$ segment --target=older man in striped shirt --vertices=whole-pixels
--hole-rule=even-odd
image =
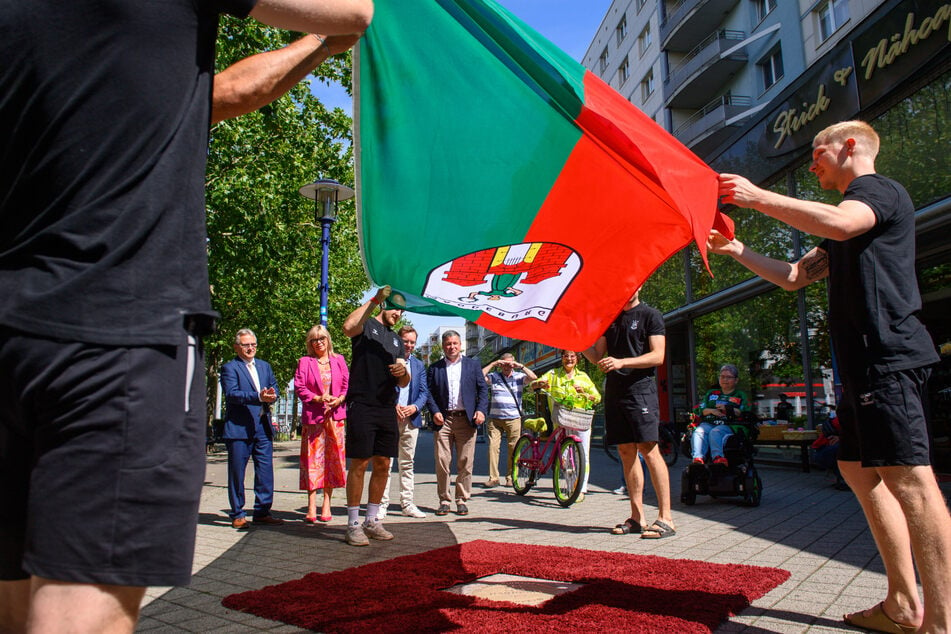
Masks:
[[[508,458],[506,462],[506,486],[512,486],[511,471],[512,454],[521,430],[521,412],[522,392],[527,377],[530,382],[538,379],[532,370],[517,362],[511,353],[505,353],[482,369],[489,387],[491,402],[487,430],[489,441],[489,477],[484,486],[489,489],[500,485],[499,472],[500,442],[502,433],[507,434]]]

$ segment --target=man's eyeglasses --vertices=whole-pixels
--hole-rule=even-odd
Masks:
[[[256,343],[243,343],[241,344],[237,344],[241,347],[245,349],[256,349],[258,344]]]

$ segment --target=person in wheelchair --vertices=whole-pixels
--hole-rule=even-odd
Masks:
[[[728,460],[724,453],[724,446],[728,437],[734,433],[730,423],[743,419],[749,408],[749,397],[742,391],[737,389],[738,379],[738,370],[735,365],[725,364],[720,368],[718,380],[720,388],[708,390],[695,411],[700,421],[693,430],[691,440],[691,453],[694,464],[705,464],[708,451],[713,464],[720,465],[728,465]]]

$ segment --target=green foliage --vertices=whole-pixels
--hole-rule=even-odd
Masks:
[[[213,305],[221,315],[218,334],[205,341],[210,390],[214,389],[218,367],[234,355],[231,346],[235,331],[246,326],[256,332],[260,343],[259,355],[271,363],[282,387],[291,379],[299,357],[305,353],[304,338],[307,329],[319,322],[321,229],[314,216],[314,202],[297,193],[300,187],[322,176],[353,186],[351,118],[339,108],[329,112],[311,93],[307,82],[302,82],[283,97],[256,112],[218,124],[212,129],[206,182],[209,268]],[[368,286],[358,251],[353,200],[339,203],[338,217],[332,228],[329,274],[329,324],[335,351],[349,356],[350,342],[339,329],[344,319],[354,309]],[[219,70],[249,55],[282,47],[300,36],[250,22],[223,18],[218,39],[217,66]],[[314,74],[323,81],[343,82],[350,89],[350,53],[327,60]]]

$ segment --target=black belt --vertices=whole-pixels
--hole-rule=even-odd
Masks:
[[[445,412],[445,415],[449,416],[462,415],[467,415],[467,414],[466,410],[462,409],[458,410],[449,410]]]

